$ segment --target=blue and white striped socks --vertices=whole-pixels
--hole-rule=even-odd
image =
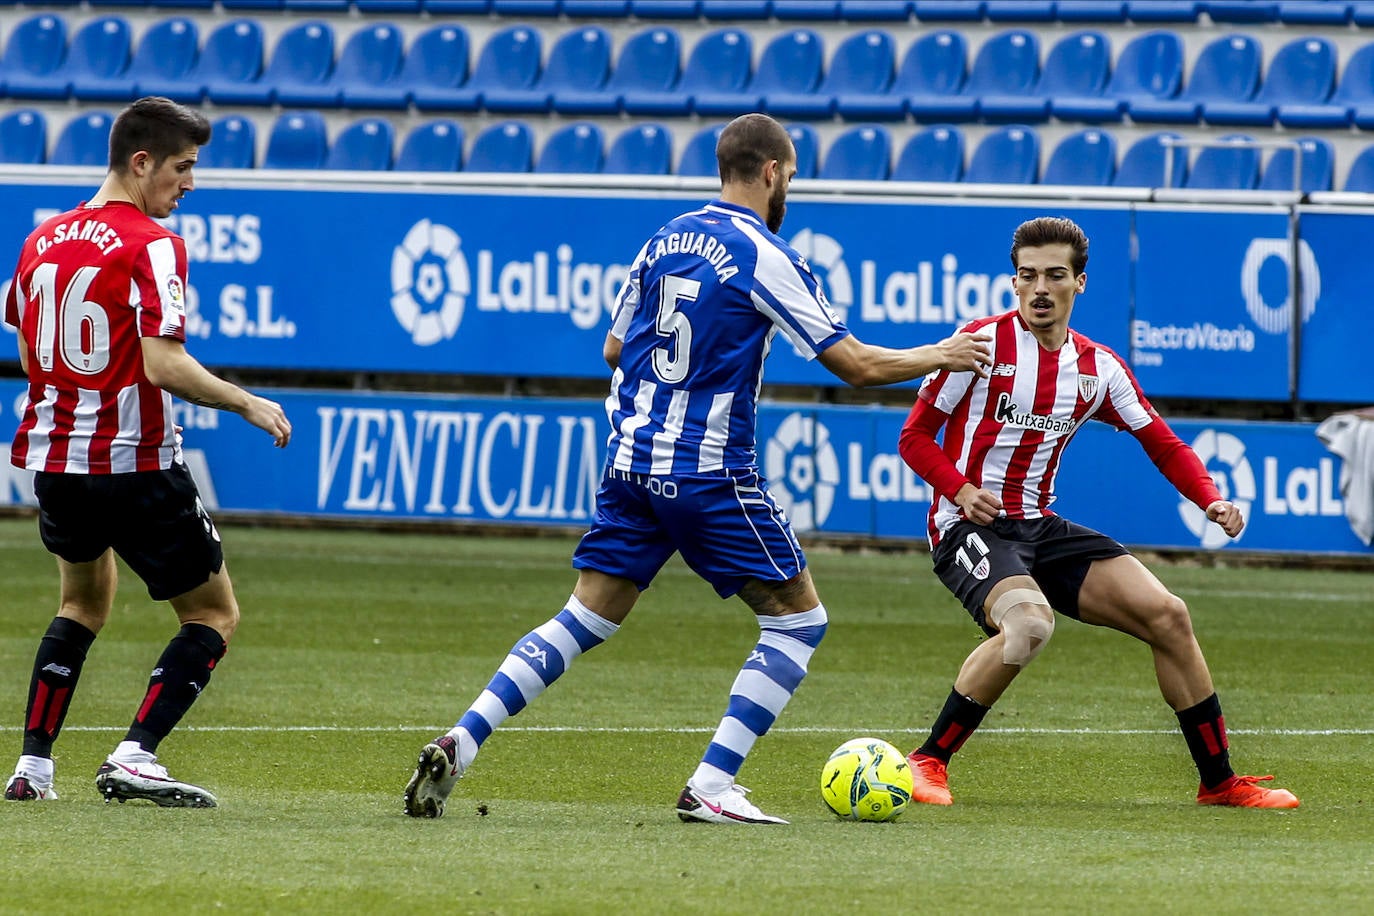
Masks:
[[[768,731],[805,676],[810,658],[826,633],[827,617],[823,604],[809,611],[784,617],[758,616],[762,635],[733,684],[727,710],[702,760],[689,782],[694,789],[709,794],[719,794],[729,788],[756,740]]]
[[[563,611],[517,641],[487,686],[450,732],[458,744],[460,771],[466,769],[476,756],[481,745],[505,719],[518,713],[564,673],[578,656],[599,645],[616,632],[620,627],[593,612],[571,595]]]

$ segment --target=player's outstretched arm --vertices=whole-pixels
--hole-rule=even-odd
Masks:
[[[957,372],[969,371],[983,377],[987,375],[990,352],[987,342],[990,334],[959,332],[937,343],[905,349],[895,349],[866,344],[851,335],[839,341],[822,352],[818,358],[833,374],[854,387],[867,387],[908,381],[938,370]]]
[[[211,373],[189,354],[181,342],[170,338],[144,337],[141,342],[145,374],[151,383],[188,402],[237,413],[251,424],[269,433],[277,447],[286,447],[291,437],[291,425],[279,404],[251,393]]]

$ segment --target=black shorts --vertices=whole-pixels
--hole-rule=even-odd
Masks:
[[[932,552],[935,573],[989,635],[997,632],[986,624],[984,606],[988,595],[996,583],[1012,576],[1031,575],[1053,608],[1069,617],[1078,618],[1078,594],[1092,561],[1128,555],[1129,551],[1114,539],[1054,515],[1035,519],[997,518],[989,527],[962,520],[948,529]]]
[[[153,600],[169,600],[200,586],[223,567],[223,556],[219,533],[202,505],[193,479],[185,465],[174,465],[169,470],[105,475],[92,475],[37,472],[33,484],[39,507],[39,528],[44,545],[52,553],[71,563],[86,563],[97,559],[111,547],[145,583]]]

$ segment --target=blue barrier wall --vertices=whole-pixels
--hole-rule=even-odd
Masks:
[[[187,456],[209,507],[243,513],[283,513],[304,517],[380,520],[435,520],[585,527],[591,516],[608,427],[601,402],[313,391],[268,392],[283,404],[295,427],[291,446],[274,451],[267,436],[235,416],[179,403]],[[1338,485],[1341,461],[1321,447],[1310,424],[1176,422],[1173,426],[1202,456],[1224,493],[1241,505],[1250,523],[1234,543],[1178,496],[1131,437],[1094,422],[1084,428],[1066,453],[1055,510],[1135,546],[1316,553],[1367,553],[1344,517]],[[799,531],[916,541],[924,537],[930,493],[897,454],[897,438],[907,411],[895,408],[765,404],[759,410],[760,463]],[[0,382],[0,402],[10,406],[0,422],[0,441],[11,441],[23,395],[22,382]],[[0,505],[32,502],[30,475],[5,466]]]
[[[422,191],[410,186],[252,186],[197,189],[170,222],[187,240],[190,257],[190,348],[208,366],[600,378],[608,308],[637,249],[660,223],[710,197],[703,190],[542,189],[451,187]],[[937,341],[965,321],[1010,307],[1010,232],[1023,218],[1048,213],[1071,216],[1092,239],[1088,288],[1076,307],[1074,327],[1127,357],[1152,395],[1288,401],[1293,315],[1289,294],[1288,207],[1167,206],[1136,201],[1052,201],[838,196],[796,192],[782,233],[811,261],[859,338],[897,347]],[[1374,210],[1301,209],[1303,290],[1299,378],[1302,398],[1374,404],[1374,360],[1354,358],[1347,341],[1370,338],[1374,325],[1359,266]],[[1,184],[0,251],[14,252],[36,221],[91,194],[88,184]],[[823,368],[775,351],[766,376],[771,383],[836,384]]]

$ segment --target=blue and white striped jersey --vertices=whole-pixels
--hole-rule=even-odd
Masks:
[[[850,333],[830,306],[805,260],[763,224],[750,209],[718,201],[667,222],[640,250],[614,306],[611,333],[624,344],[606,405],[613,432],[609,441],[610,466],[620,471],[656,475],[699,473],[755,466],[756,403],[765,359],[774,333],[780,329],[801,356],[811,359]]]

